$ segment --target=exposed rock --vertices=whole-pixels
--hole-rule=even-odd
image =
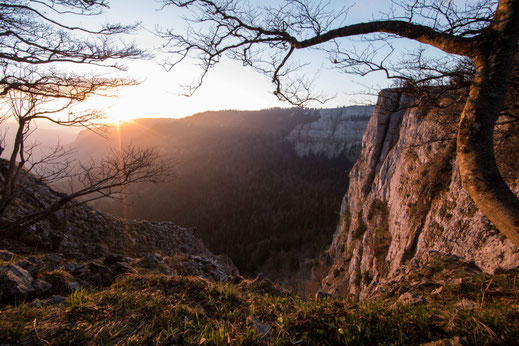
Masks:
[[[107,266],[120,262],[123,263],[129,263],[132,261],[122,255],[118,254],[110,254],[104,259],[103,264]]]
[[[342,108],[314,110],[309,111],[310,115],[314,117],[314,121],[297,125],[287,138],[294,146],[295,150],[299,156],[318,155],[323,155],[329,158],[334,158],[343,155],[351,161],[355,161],[360,151],[362,138],[370,116],[373,111],[374,106],[351,106]]]
[[[123,262],[116,262],[109,266],[109,267],[113,273],[114,276],[116,277],[123,274],[132,273],[136,273],[138,272],[127,263]]]
[[[519,267],[519,250],[495,228],[477,208],[461,185],[455,153],[455,143],[457,122],[460,112],[459,102],[441,109],[413,107],[414,99],[396,89],[382,91],[363,138],[362,151],[350,174],[350,185],[341,207],[341,220],[328,252],[332,260],[330,265],[322,264],[329,271],[321,283],[326,292],[354,296],[363,300],[397,277],[404,276],[421,267],[437,254],[456,256],[460,260],[465,271],[482,270],[487,273],[492,273],[498,269],[510,269]],[[495,149],[502,172],[518,172],[519,164],[515,154],[519,151],[519,130],[517,124],[497,129],[497,134],[510,137]],[[510,173],[508,182],[515,192],[519,191],[519,181]],[[337,276],[332,274],[344,267],[344,274]],[[431,274],[440,268],[431,264]]]
[[[5,300],[9,300],[15,298],[25,298],[33,294],[35,290],[32,285],[33,279],[31,275],[25,269],[13,264],[8,264],[10,265],[0,267],[0,289],[1,295],[0,299]]]
[[[65,297],[58,295],[54,295],[46,299],[42,299],[44,300],[37,299],[30,304],[32,304],[38,307],[40,307],[50,305],[63,305],[67,303],[67,299]]]
[[[249,319],[251,322],[255,332],[260,338],[262,341],[267,342],[271,339],[270,338],[272,332],[272,328],[268,325],[264,323],[263,323],[256,318],[250,314]]]
[[[463,299],[455,305],[456,308],[463,309],[474,309],[479,307],[479,304],[471,300],[463,298],[465,299]]]
[[[10,261],[14,259],[15,257],[14,253],[11,252],[6,250],[0,250],[0,259],[4,261]]]
[[[105,286],[110,284],[114,281],[114,276],[112,271],[109,267],[101,265],[94,263],[89,263],[88,267],[91,274],[90,275],[89,280],[100,286]]]
[[[42,261],[32,256],[29,257],[16,262],[16,264],[28,271],[34,278],[38,275],[42,268]]]
[[[315,295],[315,299],[321,299],[334,297],[330,294],[322,291],[318,291]]]
[[[424,297],[416,294],[413,294],[408,292],[403,294],[398,298],[396,304],[405,305],[414,305],[416,304],[425,302],[425,301]]]
[[[37,279],[32,282],[32,287],[34,288],[34,292],[36,296],[42,295],[52,290],[52,285],[49,283],[45,281],[40,279]]]
[[[104,266],[116,263],[130,263],[128,257],[135,258],[146,256],[145,260],[151,264],[163,262],[163,257],[174,256],[196,256],[215,266],[212,277],[219,280],[224,280],[239,273],[228,257],[214,255],[205,246],[195,228],[180,227],[170,222],[154,222],[123,219],[99,212],[88,206],[72,201],[66,208],[35,224],[13,235],[13,239],[5,238],[2,242],[7,249],[2,253],[10,261],[12,252],[31,253],[47,252],[43,259],[46,271],[50,272],[63,269],[67,258],[77,262],[105,258]],[[18,196],[6,213],[6,221],[23,218],[30,214],[41,211],[41,207],[47,207],[64,195],[38,181],[33,176],[27,175]],[[75,275],[81,276],[82,267],[70,263],[65,269]],[[34,274],[42,270],[33,262],[29,261],[22,264]],[[96,273],[96,280],[109,281],[107,274]],[[132,272],[129,268],[118,265],[117,273]],[[0,166],[5,165],[6,161],[0,159]]]
[[[89,269],[85,265],[75,262],[71,262],[65,265],[65,269],[70,273],[75,276],[79,276],[83,275],[88,272]]]
[[[144,256],[142,260],[140,262],[141,265],[148,267],[153,267],[157,266],[164,261],[163,257],[160,254],[156,253],[152,253]]]

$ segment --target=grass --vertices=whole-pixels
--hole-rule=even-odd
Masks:
[[[442,294],[428,296],[425,303],[407,306],[394,305],[396,298],[389,295],[362,304],[343,298],[317,300],[301,298],[279,288],[267,281],[245,281],[239,284],[216,283],[193,277],[180,276],[170,277],[160,274],[135,274],[124,278],[103,290],[77,291],[70,295],[68,305],[38,308],[26,303],[2,308],[0,312],[0,339],[10,343],[95,344],[209,344],[213,345],[234,344],[266,344],[281,345],[297,343],[309,345],[320,344],[415,344],[459,336],[477,344],[506,344],[519,340],[519,310],[517,292],[510,274],[502,274],[490,278],[482,274],[466,284],[474,288],[464,292],[446,284]],[[480,303],[477,309],[461,309],[455,306],[462,298],[471,299]],[[268,334],[261,333],[253,323],[252,317],[269,328]]]

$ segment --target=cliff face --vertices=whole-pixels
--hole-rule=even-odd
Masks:
[[[406,268],[419,266],[426,262],[432,253],[458,256],[464,262],[473,262],[485,272],[491,273],[500,268],[509,269],[519,267],[519,250],[497,230],[483,214],[479,211],[461,185],[455,153],[456,124],[460,110],[458,105],[439,110],[413,107],[411,97],[394,90],[386,90],[381,93],[363,138],[361,154],[350,174],[350,186],[341,206],[341,219],[326,257],[327,273],[322,281],[322,290],[330,293],[355,296],[362,299],[382,289],[384,284],[396,279]],[[501,171],[515,191],[519,191],[517,155],[518,131],[516,125],[497,129],[496,151]],[[499,141],[507,136],[506,141]]]
[[[357,157],[360,151],[360,144],[369,119],[370,114],[373,112],[374,106],[353,106],[333,109],[312,110],[309,114],[316,119],[313,121],[298,125],[291,132],[287,138],[293,145],[296,152],[302,157],[312,154],[325,156],[329,158],[334,158],[343,155],[353,162]]]

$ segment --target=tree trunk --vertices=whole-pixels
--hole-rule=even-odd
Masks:
[[[519,247],[519,199],[510,189],[501,175],[496,162],[494,150],[494,127],[505,100],[509,77],[513,67],[514,55],[519,34],[519,0],[505,0],[500,2],[498,9],[492,23],[483,34],[479,45],[475,48],[475,52],[472,57],[476,64],[476,75],[460,119],[457,141],[457,154],[462,182],[463,186],[472,198],[477,206],[507,238]]]

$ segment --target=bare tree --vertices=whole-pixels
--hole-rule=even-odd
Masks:
[[[50,90],[46,88],[47,83],[57,84],[61,79],[56,79],[52,81],[43,81],[25,78],[25,74],[19,74],[29,65],[36,66],[41,70],[65,63],[99,65],[108,67],[123,68],[117,61],[124,59],[141,58],[145,56],[145,52],[133,45],[121,43],[119,36],[133,31],[138,25],[122,25],[117,23],[107,24],[100,28],[94,30],[82,27],[67,25],[63,23],[63,17],[92,16],[100,14],[108,5],[106,0],[40,0],[36,1],[22,0],[5,0],[0,3],[0,68],[3,74],[0,78],[0,94],[5,95],[10,89],[22,89],[31,88],[31,92],[38,92],[43,93]],[[48,71],[42,75],[51,76],[53,71]]]
[[[11,90],[0,99],[1,120],[14,119],[18,125],[8,162],[1,162],[1,175],[3,179],[0,191],[0,218],[4,216],[18,196],[26,189],[31,189],[34,184],[44,182],[48,184],[69,182],[70,190],[68,194],[64,194],[47,207],[31,214],[21,215],[14,213],[17,217],[2,221],[0,229],[9,229],[12,233],[17,229],[30,225],[65,207],[89,202],[103,197],[118,198],[127,184],[141,182],[155,182],[164,180],[168,175],[173,162],[161,156],[156,148],[138,148],[130,146],[113,150],[111,154],[99,162],[82,163],[71,158],[71,152],[59,144],[48,153],[35,157],[36,144],[30,144],[29,139],[35,121],[49,121],[62,126],[78,126],[96,131],[100,130],[97,121],[103,118],[102,111],[74,111],[73,106],[83,100],[85,95],[131,83],[131,81],[107,79],[91,79],[83,81],[71,77],[69,87],[64,88],[64,81],[60,81],[60,87],[66,95],[61,98],[33,93],[29,91]],[[70,204],[75,198],[82,198],[81,203]]]
[[[5,0],[0,3],[0,123],[10,118],[16,120],[17,126],[13,146],[7,161],[0,162],[0,176],[3,180],[0,189],[0,217],[3,217],[0,227],[4,236],[38,221],[61,209],[103,197],[118,198],[126,184],[137,182],[152,182],[164,179],[171,165],[170,161],[163,159],[157,150],[152,148],[144,149],[132,147],[120,148],[101,162],[85,164],[71,159],[68,151],[59,145],[49,152],[39,157],[35,156],[36,145],[29,143],[29,137],[35,129],[35,121],[49,121],[62,126],[77,126],[97,131],[99,127],[97,122],[105,116],[101,110],[78,110],[73,108],[89,97],[96,95],[109,96],[120,87],[135,85],[136,81],[128,79],[107,77],[104,70],[104,77],[79,75],[71,72],[70,64],[91,65],[124,71],[124,66],[118,63],[123,59],[147,58],[147,54],[132,44],[127,44],[120,40],[120,35],[130,33],[137,28],[138,24],[126,25],[111,23],[95,29],[67,24],[80,17],[100,15],[108,6],[107,0]],[[54,183],[66,179],[74,182],[68,195],[63,194],[48,206],[32,213],[5,218],[6,213],[13,208],[12,203],[19,195],[39,182]],[[81,202],[74,201],[81,197]]]
[[[458,124],[457,143],[457,155],[463,185],[478,207],[515,245],[519,246],[519,199],[506,184],[497,166],[494,150],[494,129],[504,103],[519,37],[519,0],[475,1],[459,6],[456,0],[416,0],[394,3],[393,11],[377,20],[348,24],[348,8],[341,11],[328,8],[319,1],[305,0],[286,0],[277,8],[263,6],[250,9],[245,2],[229,0],[162,0],[165,6],[175,6],[190,9],[193,17],[188,18],[193,25],[184,35],[170,31],[163,31],[171,57],[166,63],[170,68],[187,57],[197,57],[203,70],[202,76],[189,92],[194,91],[202,83],[204,75],[224,54],[271,75],[277,97],[299,105],[316,98],[310,93],[309,80],[289,78],[297,67],[290,63],[295,50],[321,47],[330,53],[330,61],[347,72],[366,73],[379,70],[387,73],[389,77],[395,76],[387,65],[387,57],[382,52],[392,51],[391,41],[397,37],[410,39],[426,45],[435,47],[455,57],[469,58],[474,67],[474,78],[467,83],[469,92]],[[436,68],[421,69],[428,72],[419,81],[450,79],[453,72],[445,71],[446,64],[436,64]],[[363,37],[371,47],[359,52],[351,42],[342,45],[346,37]],[[376,41],[387,45],[385,50],[377,50]]]

